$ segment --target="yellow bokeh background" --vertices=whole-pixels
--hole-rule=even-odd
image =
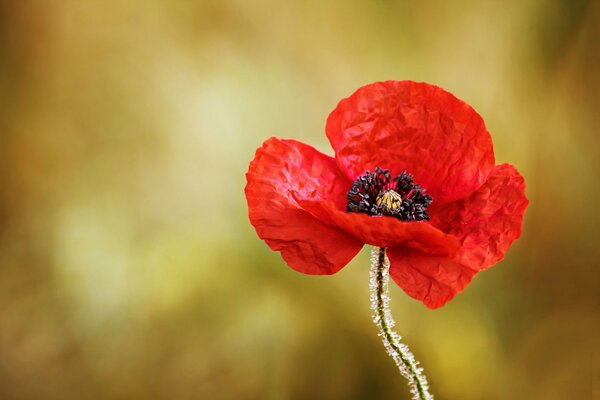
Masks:
[[[470,286],[445,307],[432,311],[392,286],[392,307],[401,333],[425,368],[436,399],[600,399],[598,369],[600,219],[596,207],[600,202],[600,3],[588,0],[459,1],[359,0],[312,1],[236,0],[110,0],[12,1],[0,1],[0,399],[262,399],[408,399],[407,386],[384,351],[370,318],[368,287],[368,248],[337,275],[319,278],[294,272],[259,239],[248,221],[244,194],[245,172],[256,148],[269,136],[294,138],[332,154],[324,133],[325,120],[338,101],[366,83],[390,79],[409,79],[437,84],[468,102],[483,116],[494,140],[497,161],[514,163],[527,180],[529,203],[522,237],[498,265],[478,275]]]

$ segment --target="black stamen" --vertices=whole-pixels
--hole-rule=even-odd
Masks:
[[[348,192],[347,212],[357,212],[377,216],[383,215],[396,217],[404,221],[416,221],[429,220],[427,208],[432,202],[431,196],[425,193],[425,189],[414,183],[412,175],[404,171],[392,180],[389,171],[376,167],[373,173],[369,171],[357,178]],[[400,205],[398,197],[402,200]]]

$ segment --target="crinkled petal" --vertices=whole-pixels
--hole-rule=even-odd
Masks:
[[[306,199],[301,198],[299,194],[294,194],[299,205],[316,217],[329,225],[338,227],[363,242],[380,247],[391,247],[401,245],[417,248],[424,252],[432,254],[448,254],[454,252],[460,245],[456,237],[443,232],[427,222],[404,222],[396,218],[383,216],[374,216],[358,213],[348,213],[340,210],[330,201]]]
[[[460,261],[474,269],[479,270],[489,267],[503,259],[506,252],[513,242],[520,237],[525,210],[529,202],[525,195],[525,183],[523,178],[511,164],[502,164],[495,167],[487,182],[472,195],[468,198],[448,205],[436,211],[432,218],[432,223],[444,231],[452,234],[460,238],[462,245],[458,254]]]
[[[494,167],[493,144],[482,119],[473,108],[450,93],[436,86],[412,81],[386,81],[363,86],[348,98],[341,100],[327,120],[326,133],[334,150],[337,164],[351,181],[368,170],[372,171],[377,166],[390,170],[393,176],[405,170],[414,175],[416,181],[432,195],[435,204],[443,204],[467,197],[483,184]]]
[[[439,256],[426,254],[406,247],[395,247],[386,251],[390,261],[390,277],[410,296],[421,301],[429,308],[437,308],[442,306],[465,288],[477,272],[447,256]]]
[[[247,183],[245,190],[249,211],[249,218],[259,237],[265,241],[271,249],[281,252],[282,256],[289,266],[297,271],[309,274],[333,274],[347,264],[362,248],[363,243],[337,228],[325,224],[300,207],[291,195],[292,191],[311,198],[343,199],[349,183],[338,171],[333,158],[319,152],[314,148],[296,141],[270,138],[258,149],[246,175]]]
[[[476,273],[493,265],[502,259],[513,242],[520,237],[524,215],[528,202],[525,196],[525,183],[522,177],[512,165],[503,164],[496,167],[485,184],[467,199],[447,205],[432,214],[432,224],[460,239],[461,247],[453,256],[434,256],[402,247],[387,250],[391,265],[390,274],[396,283],[414,298],[422,301],[430,308],[440,307],[464,289]]]

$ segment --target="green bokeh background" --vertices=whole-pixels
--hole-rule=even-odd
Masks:
[[[248,220],[243,190],[247,166],[260,142],[272,135],[300,140],[332,154],[323,131],[326,117],[339,100],[367,82],[390,79],[409,79],[437,84],[468,102],[483,116],[494,140],[497,161],[514,163],[526,179],[529,204],[522,237],[497,266],[477,276],[470,286],[445,307],[432,311],[391,287],[392,307],[401,333],[424,366],[437,399],[600,399],[598,374],[600,197],[600,4],[596,1],[525,0],[517,2],[486,1],[374,0],[299,1],[247,0],[0,1],[0,399],[96,399],[408,399],[407,387],[383,349],[370,318],[368,291],[368,248],[336,276],[311,277],[294,272],[257,237]]]

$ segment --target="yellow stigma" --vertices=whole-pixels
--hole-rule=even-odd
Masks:
[[[384,213],[399,210],[402,204],[402,197],[398,193],[391,189],[388,189],[379,193],[376,199],[376,206]]]

